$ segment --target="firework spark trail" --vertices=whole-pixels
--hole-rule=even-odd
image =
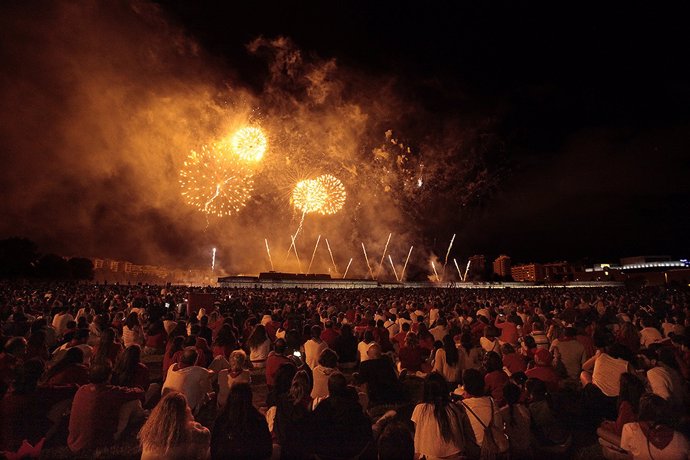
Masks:
[[[431,263],[436,279],[437,282],[440,282],[440,280],[435,264],[433,260]]]
[[[270,251],[268,240],[265,237],[265,243],[266,249],[271,267],[271,271],[274,271],[274,267]]]
[[[290,248],[289,246],[288,252],[285,259],[284,264],[286,263],[289,257],[290,253],[291,250],[294,249],[295,254],[299,267],[300,273],[301,271],[301,263],[298,254],[296,246],[296,240],[295,236],[291,235],[290,234],[291,241]]]
[[[404,277],[405,271],[413,249],[413,246],[410,247],[410,248],[406,259],[399,279],[404,281],[405,278]]]
[[[215,199],[219,196],[220,192],[221,184],[216,184],[216,191],[214,195],[205,203],[204,208],[204,212],[208,212],[209,207]]]
[[[448,260],[448,259],[456,234],[453,234],[452,238],[451,238],[449,246],[447,250],[443,266],[442,273],[443,278],[445,279],[445,271]]]
[[[309,274],[311,269],[316,252],[320,241],[321,235],[318,235],[318,236],[312,255],[308,268],[307,272],[305,273]]]
[[[470,266],[471,262],[471,260],[468,260],[468,261],[465,272],[464,276],[462,280],[464,282],[466,282],[466,280]]]
[[[351,264],[353,260],[351,257],[347,265],[345,272],[343,276],[343,279],[345,279]]]
[[[453,260],[459,276],[460,280],[460,281],[464,281],[463,278],[462,274],[460,270],[456,259],[454,258]]]
[[[333,262],[334,273],[338,273],[337,267],[335,262],[334,259],[328,239],[326,237],[325,241],[331,258],[332,264]]]
[[[367,253],[365,247],[364,243],[362,241],[362,247],[366,262],[368,269],[372,279],[373,281],[375,278],[372,269],[370,265]]]
[[[390,241],[393,233],[389,233],[386,243],[384,247],[383,253],[376,274],[377,279],[380,274],[387,250]]]
[[[215,268],[216,251],[216,248],[214,247],[212,251],[212,262],[211,266],[213,272]]]
[[[400,280],[397,273],[395,266],[392,259],[391,255],[389,253],[388,257],[389,261],[394,273],[396,280],[397,281],[399,282]]]

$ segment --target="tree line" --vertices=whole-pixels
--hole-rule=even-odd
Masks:
[[[41,254],[36,243],[26,238],[12,237],[0,241],[0,279],[7,279],[30,278],[52,280],[90,280],[94,278],[94,267],[91,259],[79,257],[66,258],[53,253]]]

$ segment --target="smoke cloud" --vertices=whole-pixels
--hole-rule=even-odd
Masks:
[[[264,60],[269,71],[262,89],[254,92],[235,78],[233,67],[208,54],[178,26],[170,23],[156,6],[145,2],[57,2],[38,9],[22,2],[4,6],[0,21],[0,54],[5,64],[0,74],[0,101],[7,110],[1,115],[0,140],[5,167],[0,170],[1,212],[0,236],[27,235],[43,247],[67,255],[110,257],[141,263],[196,267],[210,262],[211,248],[217,247],[216,266],[228,273],[253,273],[270,269],[264,241],[268,238],[276,270],[300,270],[293,253],[287,258],[289,242],[303,215],[290,206],[290,192],[296,182],[329,172],[344,182],[348,195],[345,207],[334,216],[307,215],[297,242],[302,271],[306,270],[318,235],[323,236],[311,272],[328,272],[333,266],[323,239],[328,237],[339,272],[354,258],[349,275],[365,276],[368,271],[360,248],[363,242],[377,265],[389,232],[394,233],[388,250],[400,270],[410,245],[416,248],[406,273],[415,273],[411,265],[427,266],[431,250],[423,248],[428,234],[447,225],[446,215],[456,215],[495,187],[497,174],[486,165],[485,157],[495,141],[486,138],[492,121],[444,120],[406,96],[404,83],[389,75],[372,76],[339,66],[336,57],[307,57],[288,37],[259,37],[247,44],[247,52]],[[246,207],[235,216],[212,218],[185,204],[180,194],[179,171],[191,150],[224,138],[244,124],[259,124],[269,136],[269,151],[254,173],[255,189]],[[394,278],[390,265],[384,262],[381,277]]]

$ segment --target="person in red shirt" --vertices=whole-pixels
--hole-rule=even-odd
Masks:
[[[504,315],[499,315],[494,322],[494,326],[500,329],[501,333],[499,340],[501,344],[508,343],[514,346],[518,344],[518,338],[517,315],[510,315],[506,321],[504,321]]]
[[[335,341],[340,334],[333,328],[333,324],[331,320],[327,320],[324,325],[325,327],[321,335],[321,339],[327,344],[329,348],[334,349]]]
[[[515,351],[515,348],[510,344],[505,344],[501,347],[503,358],[502,357],[503,365],[511,375],[517,372],[525,372],[527,369],[527,363],[525,357]]]
[[[134,388],[140,388],[145,391],[148,389],[150,381],[149,378],[149,370],[147,366],[141,362],[141,348],[137,344],[128,346],[120,356],[113,370],[112,383],[119,386]]]
[[[43,380],[47,385],[64,385],[75,384],[80,386],[89,383],[88,372],[88,367],[83,364],[84,352],[78,347],[73,347],[68,349],[62,359],[52,366],[46,373]]]
[[[406,337],[405,346],[400,349],[399,354],[400,364],[401,370],[406,369],[410,372],[419,372],[423,370],[423,366],[425,363],[424,354],[418,343],[418,339],[415,333],[409,332]]]
[[[499,354],[495,352],[488,352],[485,357],[484,365],[487,373],[484,377],[486,392],[495,400],[497,405],[501,406],[505,405],[505,400],[503,396],[503,389],[505,384],[509,382],[509,376],[502,370],[503,365]]]
[[[398,350],[399,349],[405,346],[406,337],[410,331],[410,323],[404,322],[401,327],[401,331],[392,338],[393,344],[398,346]]]
[[[553,358],[552,354],[547,349],[538,349],[534,357],[535,366],[525,372],[528,378],[535,378],[542,381],[546,384],[548,392],[554,392],[558,391],[559,385],[561,378],[552,366]]]
[[[90,379],[91,383],[83,386],[78,390],[73,400],[69,422],[69,433],[67,443],[70,450],[75,453],[87,451],[98,447],[112,445],[117,431],[120,412],[124,405],[133,401],[139,401],[143,400],[144,392],[139,388],[130,388],[114,386],[109,384],[112,371],[109,361],[104,363],[92,366],[90,370]]]
[[[270,352],[266,360],[265,375],[266,373],[266,382],[269,394],[275,385],[275,381],[278,370],[282,365],[286,364],[295,366],[290,357],[286,356],[287,345],[284,339],[277,339],[274,344],[274,350]]]

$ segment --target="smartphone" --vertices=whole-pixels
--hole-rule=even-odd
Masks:
[[[294,351],[293,354],[293,356],[300,358],[301,358],[301,352],[299,351]]]
[[[168,302],[165,303],[165,308],[168,309],[170,308],[171,304]]]

